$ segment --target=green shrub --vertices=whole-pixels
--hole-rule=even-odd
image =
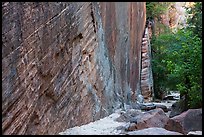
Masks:
[[[152,44],[153,48],[160,52],[153,53],[153,73],[155,78],[154,81],[155,85],[159,90],[159,87],[168,88],[172,90],[179,90],[182,95],[187,95],[188,99],[187,101],[190,108],[200,107],[202,100],[202,66],[202,40],[196,35],[194,35],[192,31],[186,30],[179,30],[176,34],[170,33],[162,34],[155,39]]]
[[[202,107],[202,3],[197,1],[193,8],[188,9],[188,13],[192,15],[192,16],[188,18],[187,23],[188,24],[187,28],[182,29],[174,33],[167,27],[162,24],[157,23],[157,25],[159,32],[154,32],[158,35],[154,35],[151,42],[152,48],[152,57],[153,55],[152,64],[153,72],[155,97],[157,98],[163,94],[168,90],[166,89],[173,90],[179,90],[181,95],[181,96],[185,96],[185,107],[190,108],[197,108]],[[154,19],[159,19],[161,14],[165,13],[170,7],[174,3],[162,2],[146,2],[147,13],[147,17]]]
[[[153,18],[151,19],[156,18],[160,18],[160,15],[164,13],[168,10],[169,6],[173,4],[173,2],[146,2],[146,14],[147,18]]]

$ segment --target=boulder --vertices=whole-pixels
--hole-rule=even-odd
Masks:
[[[172,131],[180,132],[181,133],[186,134],[191,131],[202,131],[202,109],[188,109],[190,110],[186,111],[179,115],[172,118],[170,118],[170,119],[165,126],[165,129]]]
[[[156,106],[156,108],[161,108],[164,112],[168,112],[169,110],[167,107],[167,106],[160,104],[155,104]]]
[[[135,129],[136,130],[152,127],[161,127],[163,128],[165,126],[169,119],[161,108],[156,108],[158,109],[151,110],[139,115],[133,118],[132,118],[130,123],[134,123],[133,122],[136,124],[130,124],[128,129],[133,130]]]
[[[186,135],[202,135],[202,131],[191,131]]]
[[[134,117],[144,113],[145,112],[143,112],[140,110],[132,109],[128,109],[130,110],[126,110],[128,111],[126,112],[129,116]]]
[[[148,111],[156,108],[156,105],[152,103],[143,103],[143,105],[142,103],[140,107],[141,109],[142,110]]]
[[[182,99],[178,101],[173,104],[172,103],[171,111],[169,117],[171,118],[180,114],[185,111],[185,103],[183,99]]]
[[[115,121],[120,122],[128,122],[130,120],[131,116],[130,116],[125,112],[121,112],[119,117],[115,119]]]
[[[148,128],[140,130],[128,132],[127,131],[126,135],[182,135],[182,134],[177,132],[171,131],[169,131],[163,128],[153,127],[149,128]]]
[[[134,123],[130,123],[128,126],[128,128],[126,128],[126,131],[134,131],[136,129],[136,125],[138,124]]]
[[[142,114],[143,112],[140,111],[142,110],[130,109],[126,111],[122,111],[121,110],[120,115],[119,117],[115,119],[115,121],[120,122],[130,122],[132,118],[137,116],[138,115]]]

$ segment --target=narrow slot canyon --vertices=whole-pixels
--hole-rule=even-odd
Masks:
[[[175,100],[171,101],[159,102],[155,100],[154,81],[151,62],[152,58],[152,49],[151,45],[152,33],[152,22],[147,21],[146,10],[146,2],[37,2],[2,2],[2,135],[52,135],[61,134],[65,135],[74,134],[97,134],[101,135],[110,134],[123,134],[134,135],[154,132],[162,134],[179,135],[186,134],[192,130],[178,130],[172,129],[173,121],[169,116],[171,107]],[[196,109],[195,113],[189,110],[189,114],[194,113],[200,118],[201,109]],[[149,130],[141,133],[134,133],[134,130]],[[154,124],[154,121],[158,117],[158,123]],[[197,130],[202,132],[198,125]],[[175,93],[177,97],[181,95]]]

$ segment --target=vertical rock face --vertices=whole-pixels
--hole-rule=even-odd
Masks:
[[[142,37],[144,32],[146,15],[146,10],[145,3],[139,2],[128,3],[120,2],[115,3],[109,2],[111,3],[100,3],[101,9],[102,22],[104,30],[105,44],[107,46],[110,63],[114,76],[114,82],[115,84],[114,89],[125,102],[124,103],[130,104],[129,100],[135,101],[138,94],[141,94],[140,87],[140,82],[141,60],[141,47]]]
[[[145,3],[93,3],[45,2],[3,2],[2,5],[2,108],[2,124],[3,134],[56,134],[68,128],[85,124],[103,117],[111,113],[124,103],[129,103],[134,101],[135,95],[139,93],[140,85],[141,42],[145,24]]]
[[[162,14],[161,17],[161,23],[170,28],[174,31],[178,31],[176,30],[186,27],[187,19],[189,15],[188,16],[186,8],[190,8],[194,3],[195,2],[176,2],[172,4],[171,5],[166,12],[167,13]]]
[[[152,34],[151,26],[149,25],[147,25],[147,29],[146,27],[145,32],[142,44],[142,51],[141,49],[142,55],[142,60],[141,81],[141,92],[144,98],[144,101],[147,102],[151,102],[153,99],[153,76],[152,72],[151,57],[151,53],[150,38]]]

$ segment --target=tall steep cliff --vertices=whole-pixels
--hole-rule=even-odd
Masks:
[[[146,10],[144,2],[111,3],[81,2],[82,3],[60,2],[3,2],[2,5],[2,108],[2,124],[3,134],[56,134],[68,128],[87,123],[111,114],[116,108],[123,107],[123,103],[129,104],[135,101],[136,95],[140,93],[141,50],[141,44],[144,31]]]

